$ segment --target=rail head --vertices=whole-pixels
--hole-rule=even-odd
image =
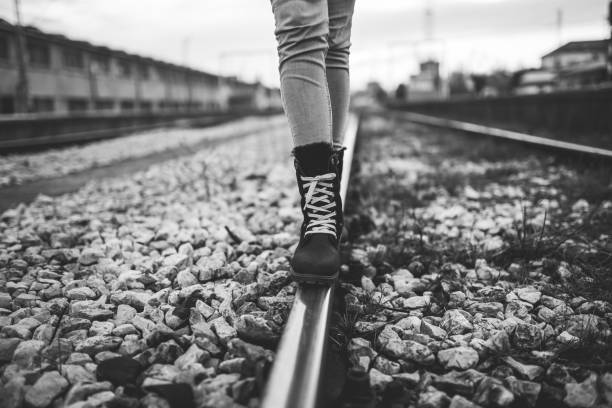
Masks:
[[[610,160],[612,159],[612,150],[591,146],[543,137],[520,132],[467,122],[434,116],[413,112],[403,112],[397,115],[403,119],[414,123],[456,130],[473,134],[482,135],[489,137],[507,140],[545,148],[552,150],[561,151],[577,154],[583,154],[592,157]]]
[[[332,303],[333,286],[326,286],[300,285],[299,287],[278,348],[274,364],[268,380],[262,403],[262,408],[315,408],[319,395],[320,376],[323,365]],[[346,198],[356,136],[358,129],[358,116],[352,115],[349,119],[344,142],[346,149],[344,156],[344,167],[340,190],[343,204]]]

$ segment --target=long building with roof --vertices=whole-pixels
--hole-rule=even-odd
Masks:
[[[210,111],[243,108],[266,109],[280,105],[278,90],[268,88],[258,83],[249,83],[134,54],[68,38],[62,35],[46,33],[34,27],[28,26],[20,28],[0,18],[0,114],[10,114],[18,112],[43,112],[64,113],[94,111],[118,112],[193,111]],[[19,46],[20,31],[24,46]]]

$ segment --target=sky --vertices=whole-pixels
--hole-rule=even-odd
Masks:
[[[602,39],[610,36],[610,29],[606,20],[608,0],[356,0],[352,39],[351,64],[352,83],[355,88],[363,87],[368,81],[377,80],[390,90],[417,71],[419,61],[431,57],[440,60],[443,73],[454,71],[483,72],[503,68],[512,70],[540,65],[540,56],[569,40]],[[69,37],[189,66],[211,72],[237,76],[246,80],[260,80],[269,85],[278,85],[276,45],[273,33],[274,23],[269,0],[20,0],[23,23],[37,26],[41,30],[65,35]],[[0,0],[0,18],[15,23],[14,0]],[[425,11],[428,7],[432,10],[431,27],[427,35]]]

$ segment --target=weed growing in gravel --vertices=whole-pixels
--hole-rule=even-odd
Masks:
[[[612,302],[612,275],[610,272],[612,269],[612,255],[608,254],[602,256],[601,260],[588,259],[584,262],[577,258],[574,263],[577,267],[574,268],[572,274],[565,279],[560,285],[563,291],[571,294],[575,296],[583,296],[589,299],[597,299]]]
[[[506,266],[518,259],[523,265],[535,259],[539,259],[548,254],[564,242],[564,240],[555,240],[551,242],[551,236],[546,232],[550,227],[548,224],[548,211],[544,210],[544,216],[541,224],[537,225],[530,221],[530,215],[526,206],[522,204],[521,220],[513,224],[514,230],[507,234],[507,247],[491,258],[497,263]]]
[[[351,339],[356,336],[356,324],[363,315],[359,312],[354,311],[352,312],[346,311],[334,313],[330,329],[329,339],[341,350],[345,351],[348,344]]]
[[[599,372],[603,372],[612,368],[612,335],[596,330],[584,323],[581,327],[575,328],[576,332],[577,341],[569,344],[561,345],[557,352],[556,361],[566,364],[571,364],[577,362],[580,367],[594,370]],[[569,325],[567,321],[562,324]]]

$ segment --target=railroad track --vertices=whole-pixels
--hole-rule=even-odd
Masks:
[[[278,348],[274,365],[263,397],[262,408],[283,408],[287,407],[304,408],[313,408],[319,403],[321,391],[320,382],[324,362],[334,291],[333,287],[326,287],[303,285],[298,288],[292,309],[286,324],[285,331]],[[359,124],[357,117],[351,117],[345,140],[347,147],[345,154],[345,169],[341,183],[341,194],[345,205],[346,200],[352,161]],[[493,132],[489,128],[471,124],[467,128],[462,122],[452,121],[451,127],[446,120],[434,121],[431,117],[411,116],[413,122],[465,131],[496,137],[500,132]],[[584,154],[593,154],[599,157],[609,157],[599,151],[594,152],[578,148],[577,152]],[[538,140],[525,139],[520,141],[527,143]],[[572,146],[565,146],[565,150]]]
[[[246,116],[241,114],[231,114],[223,113],[217,115],[213,114],[201,117],[181,118],[174,119],[148,124],[102,127],[94,124],[88,129],[77,131],[59,131],[49,134],[34,136],[10,136],[10,129],[3,129],[3,122],[8,122],[12,119],[0,119],[0,126],[6,134],[0,136],[0,154],[16,153],[24,151],[39,150],[70,145],[88,143],[101,140],[114,138],[133,133],[141,132],[164,127],[189,126],[208,127],[217,125]],[[56,120],[70,120],[69,116]],[[23,118],[20,123],[25,123]],[[47,119],[43,117],[39,120]],[[38,120],[34,117],[33,121]],[[83,118],[75,118],[78,120]]]
[[[513,131],[472,123],[438,117],[412,112],[393,112],[392,116],[400,119],[419,124],[460,131],[465,133],[478,135],[520,143],[549,150],[574,154],[578,154],[605,160],[612,160],[612,150],[542,137],[520,132]]]
[[[321,371],[323,367],[333,295],[333,287],[323,287],[302,285],[298,289],[266,388],[262,403],[262,408],[315,408],[319,402]],[[408,112],[409,113],[392,113],[392,117],[397,117],[414,123],[448,129],[521,143],[536,147],[608,160],[612,159],[612,151],[605,149],[535,136],[527,134],[481,125]],[[341,183],[341,192],[344,204],[347,193],[354,148],[358,127],[358,117],[352,117],[346,135],[345,142],[347,149],[345,156],[345,169]]]
[[[264,395],[262,404],[262,408],[314,408],[318,403],[321,372],[325,353],[333,296],[333,286],[322,286],[302,285],[298,287],[295,298],[277,353]],[[347,148],[344,157],[344,167],[341,183],[341,195],[344,206],[348,188],[355,142],[360,122],[356,116],[352,116],[349,121],[344,143]]]

